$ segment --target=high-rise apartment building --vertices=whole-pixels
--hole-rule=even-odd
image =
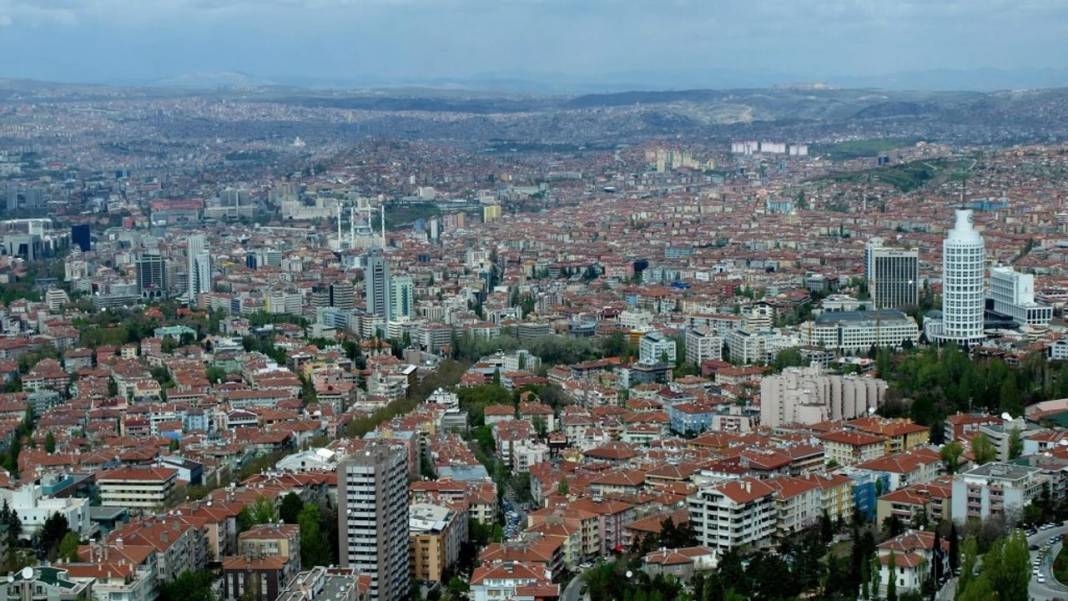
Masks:
[[[375,443],[347,458],[338,465],[338,484],[339,553],[342,567],[353,568],[371,578],[370,599],[377,601],[395,601],[409,598],[411,572],[410,571],[407,456],[402,448],[382,443]]]
[[[330,285],[330,306],[341,309],[347,310],[355,308],[355,288],[353,284],[347,280],[335,282]]]
[[[201,293],[211,291],[212,286],[211,265],[211,260],[206,248],[205,236],[197,234],[189,237],[187,248],[188,274],[188,289],[187,294],[190,305],[194,305]]]
[[[901,308],[918,305],[919,299],[918,251],[914,249],[905,249],[883,246],[883,239],[873,238],[865,247],[865,272],[869,293],[876,308]]]
[[[167,294],[166,262],[159,253],[143,253],[136,261],[138,290],[142,297],[148,299],[164,298]]]
[[[365,258],[364,276],[367,313],[388,319],[389,307],[389,275],[388,264],[384,255],[380,249],[371,249]]]
[[[388,319],[391,321],[400,321],[411,318],[413,313],[414,297],[414,287],[412,277],[404,275],[391,277],[389,283],[389,309]]]
[[[985,245],[982,237],[972,224],[972,210],[960,209],[956,211],[956,223],[943,242],[943,304],[941,322],[932,333],[934,338],[966,345],[981,342],[984,338],[984,319],[985,297],[984,285],[985,265]]]

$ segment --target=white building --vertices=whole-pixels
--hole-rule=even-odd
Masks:
[[[982,237],[972,224],[972,210],[960,209],[956,211],[956,223],[943,242],[943,304],[941,318],[928,329],[929,338],[966,345],[978,343],[984,340],[984,315],[985,301],[984,286],[985,264],[985,245]]]
[[[119,468],[98,474],[96,480],[100,491],[101,505],[133,508],[147,510],[156,510],[162,508],[169,499],[177,481],[178,470],[154,466],[153,468]]]
[[[998,462],[985,464],[954,477],[952,499],[952,519],[958,523],[974,518],[984,520],[996,515],[1004,516],[1009,523],[1015,523],[1028,503],[1040,496],[1043,489],[1047,484],[1047,478],[1039,468]]]
[[[722,360],[722,350],[724,342],[722,338],[706,330],[700,329],[690,329],[686,331],[685,339],[686,359],[687,363],[699,365],[703,362],[709,360]]]
[[[83,538],[91,533],[92,526],[89,515],[89,500],[84,498],[53,498],[45,494],[39,480],[13,489],[0,489],[0,497],[11,509],[17,513],[22,525],[21,538],[32,538],[50,517],[57,513],[66,518],[69,528]]]
[[[675,340],[657,331],[652,331],[645,334],[640,338],[639,345],[639,362],[646,364],[654,364],[664,359],[669,363],[675,363],[677,355],[677,348]]]
[[[338,512],[340,539],[340,558],[342,567],[357,569],[359,573],[371,576],[370,598],[375,601],[396,601],[408,598],[410,593],[410,572],[407,458],[403,448],[382,444],[374,444],[343,460],[338,469]]]
[[[859,376],[826,374],[818,367],[791,367],[776,375],[764,377],[761,381],[761,426],[776,427],[790,423],[811,424],[829,420],[844,420],[864,416],[880,405],[887,389],[887,383],[881,379]]]
[[[893,348],[900,348],[907,341],[916,344],[919,340],[919,328],[914,319],[903,312],[891,309],[884,309],[875,311],[843,311],[822,313],[814,321],[801,325],[800,330],[802,344],[806,346],[818,346],[847,354],[865,353],[873,346]]]
[[[1010,317],[1019,326],[1041,327],[1048,325],[1052,317],[1053,308],[1034,301],[1034,275],[1017,272],[1011,267],[993,267],[990,271],[990,297],[993,302],[993,310],[997,313]]]
[[[778,512],[775,500],[776,490],[762,481],[752,478],[726,481],[703,487],[687,499],[691,522],[698,540],[698,544],[724,552],[745,545],[759,546],[769,543],[776,532]]]

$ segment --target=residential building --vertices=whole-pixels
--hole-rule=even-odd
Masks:
[[[385,443],[375,443],[344,459],[338,466],[338,506],[341,566],[357,569],[358,573],[371,575],[370,598],[374,601],[396,601],[409,598],[410,572],[407,455],[403,448]]]
[[[461,544],[467,539],[467,515],[441,505],[422,503],[414,503],[409,506],[409,534],[411,541],[411,562],[414,579],[421,582],[442,582],[442,575],[455,564],[459,558]]]
[[[700,545],[716,549],[722,552],[745,545],[761,546],[770,542],[777,529],[778,510],[775,499],[776,489],[765,482],[752,478],[726,481],[706,486],[687,498],[691,522]]]
[[[1043,489],[1047,484],[1047,478],[1039,468],[999,462],[994,462],[978,466],[954,477],[952,499],[952,519],[960,524],[971,518],[985,520],[993,516],[1002,516],[1011,523],[1015,523],[1026,505],[1040,496]]]
[[[169,498],[177,481],[178,470],[160,467],[144,468],[125,467],[99,473],[96,478],[100,493],[101,505],[126,507],[135,509],[154,510],[162,508]]]
[[[760,382],[760,410],[761,426],[776,427],[791,423],[812,424],[830,420],[851,419],[867,415],[880,405],[887,389],[887,383],[881,379],[859,376],[826,374],[818,367],[798,368],[786,368],[781,374],[764,377]]]
[[[639,343],[639,362],[649,365],[661,362],[672,363],[676,361],[677,346],[675,340],[658,331],[650,331],[641,336]]]
[[[885,441],[883,437],[852,431],[843,431],[826,432],[819,437],[823,444],[826,459],[840,466],[850,466],[879,458],[885,454]]]
[[[705,329],[688,329],[685,335],[686,363],[698,365],[708,360],[722,360],[723,338]]]

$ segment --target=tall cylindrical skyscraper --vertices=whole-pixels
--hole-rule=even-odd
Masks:
[[[956,342],[960,344],[973,344],[984,340],[984,303],[985,247],[983,239],[972,223],[972,210],[961,209],[956,211],[956,223],[943,242],[943,283],[942,340]]]

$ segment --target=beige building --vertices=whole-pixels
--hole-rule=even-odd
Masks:
[[[467,514],[439,505],[423,503],[409,505],[409,535],[411,542],[412,579],[423,582],[441,582],[443,573],[458,561],[461,545],[467,538]]]
[[[826,374],[818,367],[796,367],[784,369],[780,374],[763,378],[760,383],[761,425],[767,427],[776,427],[788,424],[814,424],[822,421],[852,419],[866,415],[880,405],[887,389],[887,383],[883,380],[864,376]]]
[[[101,505],[125,507],[136,509],[158,509],[164,506],[171,494],[177,481],[178,470],[153,466],[152,468],[121,468],[104,472],[97,476],[96,481],[100,491]]]

